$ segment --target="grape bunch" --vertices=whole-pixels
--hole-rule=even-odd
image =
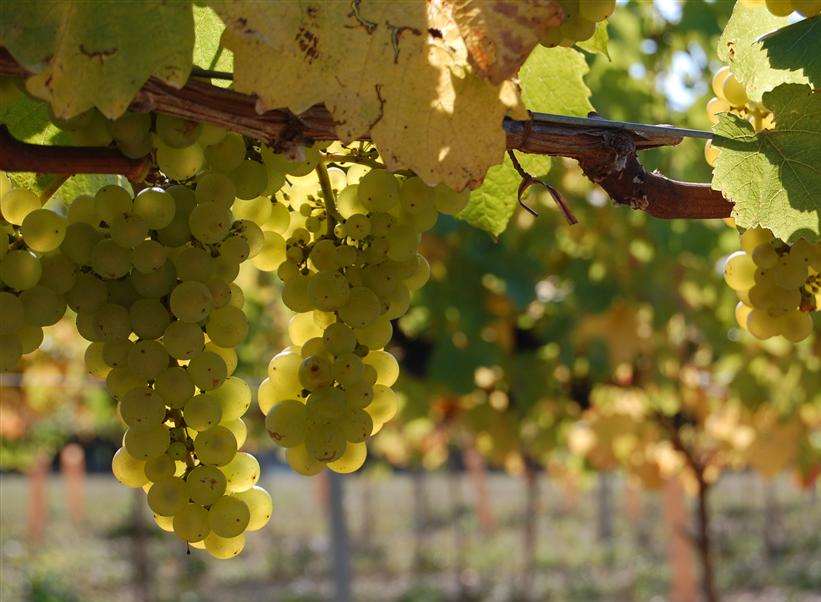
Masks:
[[[738,324],[759,339],[766,339],[780,335],[792,342],[798,342],[808,337],[813,331],[812,312],[821,307],[821,243],[811,243],[802,238],[791,246],[774,237],[770,230],[763,228],[750,228],[741,235],[741,251],[731,254],[725,264],[724,275],[725,281],[737,294],[740,300],[736,307],[735,314]]]
[[[549,47],[558,46],[571,47],[577,42],[587,40],[594,35],[597,23],[605,20],[613,13],[616,7],[616,0],[557,0],[564,14],[564,20],[559,27],[550,29],[545,38],[539,41],[544,45]]]
[[[13,187],[8,177],[0,172],[0,255],[0,372],[9,371],[17,366],[22,355],[35,351],[43,342],[43,328],[57,323],[66,313],[67,305],[65,295],[76,283],[76,270],[74,265],[55,251],[62,243],[67,231],[67,220],[62,216],[41,206],[39,197],[27,189]]]
[[[359,469],[367,455],[365,441],[397,413],[397,396],[391,388],[400,374],[397,360],[384,349],[393,335],[392,321],[407,313],[412,292],[422,287],[431,273],[426,259],[417,252],[421,234],[435,225],[439,212],[455,214],[465,206],[468,193],[457,193],[444,186],[430,187],[417,177],[402,177],[390,173],[372,158],[370,167],[354,162],[327,167],[322,155],[313,155],[307,163],[280,166],[290,175],[281,197],[305,225],[290,228],[287,238],[280,237],[267,269],[275,270],[283,283],[282,302],[295,313],[287,327],[291,345],[270,360],[267,377],[260,385],[258,399],[271,438],[286,450],[287,461],[296,472],[312,476],[326,467],[343,474]]]
[[[753,126],[756,132],[773,128],[774,124],[774,116],[763,104],[749,100],[745,87],[732,72],[729,66],[724,66],[715,73],[711,83],[715,96],[706,103],[706,110],[711,124],[715,125],[719,120],[719,115],[723,113],[731,113],[749,121]],[[708,141],[705,146],[705,158],[710,167],[715,167],[720,150],[712,145],[712,141]]]
[[[770,13],[774,15],[783,17],[788,16],[794,12],[798,12],[802,16],[808,18],[821,14],[821,0],[742,0],[743,3],[749,6],[766,6]]]

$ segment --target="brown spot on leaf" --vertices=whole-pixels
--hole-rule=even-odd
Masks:
[[[114,55],[118,52],[118,48],[113,48],[94,51],[88,50],[82,42],[79,47],[80,52],[92,60],[97,60],[101,64],[108,58]]]
[[[296,40],[307,59],[309,64],[313,62],[318,56],[317,45],[318,47],[318,37],[312,32],[301,26],[295,38]]]

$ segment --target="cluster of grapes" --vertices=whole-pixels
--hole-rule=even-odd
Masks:
[[[732,254],[726,262],[724,276],[728,285],[735,290],[740,300],[736,307],[735,313],[738,324],[759,339],[767,339],[780,334],[792,342],[798,342],[808,337],[813,331],[813,321],[811,312],[821,307],[821,243],[811,243],[802,238],[791,246],[774,237],[770,230],[762,228],[753,228],[745,231],[741,237],[742,250]]]
[[[544,45],[549,47],[558,46],[570,47],[577,42],[587,40],[594,35],[597,23],[605,20],[613,13],[616,7],[616,0],[558,0],[565,17],[560,27],[551,29],[545,38],[539,41]]]
[[[743,3],[749,6],[766,6],[770,13],[776,16],[787,16],[796,12],[807,18],[821,14],[821,0],[742,0]]]
[[[764,105],[750,100],[747,95],[745,87],[741,84],[728,66],[724,66],[715,73],[712,80],[712,89],[716,95],[707,102],[706,109],[711,124],[716,124],[719,119],[719,115],[723,113],[731,113],[748,120],[754,127],[757,132],[766,129],[771,129],[774,125],[774,116]],[[715,167],[720,150],[714,147],[709,140],[705,146],[705,158],[710,167]]]
[[[303,176],[291,177],[282,197],[304,221],[304,227],[293,228],[281,247],[276,272],[284,284],[282,301],[295,312],[288,329],[291,345],[271,359],[267,377],[261,384],[258,397],[269,434],[278,445],[285,447],[288,464],[300,474],[315,475],[326,466],[342,474],[359,469],[366,457],[365,439],[379,430],[397,412],[397,396],[391,388],[400,373],[396,359],[384,349],[393,335],[391,321],[407,313],[411,293],[425,284],[431,271],[427,262],[417,251],[421,233],[435,225],[439,212],[455,214],[465,206],[468,193],[456,193],[443,186],[430,188],[417,177],[400,177],[386,171],[374,159],[372,168],[359,164],[326,167],[321,157],[313,156],[314,173],[307,172],[308,164],[298,166]],[[294,165],[285,168],[293,173]]]

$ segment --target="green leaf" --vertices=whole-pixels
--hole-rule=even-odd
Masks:
[[[194,24],[190,1],[145,0],[138,2],[68,2],[64,0],[40,0],[36,2],[6,2],[0,5],[0,45],[5,46],[19,62],[36,73],[27,80],[27,87],[34,95],[49,101],[57,117],[70,118],[96,105],[108,118],[116,118],[124,112],[139,89],[150,76],[156,76],[173,86],[182,86],[190,73],[194,43]]]
[[[762,39],[761,44],[768,57],[771,68],[783,71],[792,71],[803,72],[810,84],[816,89],[821,78],[821,18],[803,20],[778,30]]]
[[[599,54],[609,59],[611,58],[608,50],[609,35],[607,29],[607,21],[603,21],[596,24],[596,29],[594,35],[587,40],[579,42],[574,46],[593,54]]]
[[[763,93],[783,83],[808,83],[808,79],[799,65],[781,68],[771,64],[770,57],[760,41],[761,37],[789,24],[789,18],[772,16],[763,3],[759,6],[749,6],[741,2],[737,2],[732,15],[718,43],[718,57],[731,66],[734,74],[746,87],[748,96],[755,101],[761,101]],[[806,44],[818,44],[812,40],[800,43],[802,47]]]
[[[724,114],[714,129],[716,136],[713,144],[721,150],[714,172],[712,187],[720,191],[735,204],[733,215],[737,225],[745,228],[761,226],[770,228],[776,236],[786,241],[793,241],[802,237],[817,241],[819,234],[819,217],[821,213],[821,198],[818,193],[821,188],[821,97],[808,87],[794,84],[783,84],[764,95],[763,102],[774,113],[775,129],[762,131],[756,134],[751,124],[735,115]]]
[[[471,192],[468,204],[458,217],[474,226],[497,236],[504,231],[517,205],[517,191],[520,180],[507,155],[503,163],[489,169],[482,185]]]
[[[591,92],[584,82],[584,76],[588,73],[589,68],[582,53],[571,48],[547,48],[539,46],[531,54],[522,67],[519,74],[522,90],[522,98],[527,108],[532,111],[579,116],[585,116],[594,109],[589,100]]]
[[[211,7],[193,6],[195,33],[195,39],[193,61],[196,66],[208,69],[233,72],[233,53],[221,45],[221,36],[226,26]],[[222,87],[230,86],[230,80],[213,80],[213,84]]]

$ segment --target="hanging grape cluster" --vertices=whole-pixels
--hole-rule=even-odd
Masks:
[[[295,312],[288,329],[291,345],[270,360],[267,379],[261,384],[258,397],[269,434],[277,444],[287,449],[286,458],[293,469],[305,475],[317,474],[326,466],[342,474],[359,469],[366,457],[365,441],[397,412],[397,396],[391,388],[400,373],[396,359],[384,349],[393,335],[391,322],[408,312],[411,293],[425,284],[431,272],[426,259],[417,252],[421,233],[434,226],[440,212],[454,214],[466,206],[467,193],[456,193],[444,186],[430,188],[417,177],[388,173],[378,161],[378,156],[372,148],[365,166],[349,155],[313,154],[306,163],[281,166],[290,176],[282,196],[305,226],[293,228],[280,245],[275,270],[284,284],[282,301]],[[337,158],[339,165],[325,166],[328,156]]]
[[[616,10],[616,0],[557,0],[564,14],[564,20],[560,26],[549,30],[545,38],[539,41],[547,47],[558,46],[571,47],[577,42],[590,39],[596,32],[596,24],[605,20]]]

